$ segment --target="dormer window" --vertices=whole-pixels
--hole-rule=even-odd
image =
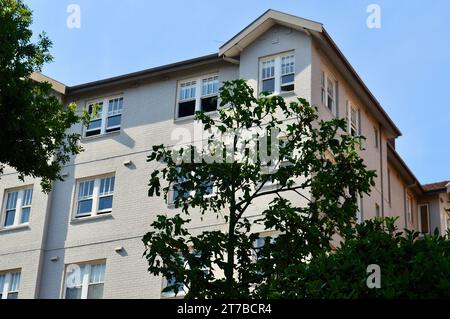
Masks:
[[[267,92],[270,94],[277,94],[285,92],[291,92],[295,90],[295,55],[291,52],[260,59],[260,92]]]

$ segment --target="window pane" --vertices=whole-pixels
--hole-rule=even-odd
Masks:
[[[81,287],[77,287],[79,288],[67,288],[66,290],[65,299],[81,299]]]
[[[6,210],[15,209],[17,204],[18,192],[9,192],[7,196],[7,199]]]
[[[89,132],[91,130],[99,129],[101,126],[101,119],[99,119],[97,120],[91,121],[88,127]]]
[[[97,102],[97,112],[95,117],[92,117],[93,120],[97,119],[101,119],[102,117],[103,106],[103,102],[99,102],[98,104]],[[95,104],[90,104],[88,108],[88,112],[91,116],[93,113]]]
[[[95,264],[97,265],[92,265],[91,268],[89,279],[89,283],[92,284],[102,283],[104,282],[105,266],[107,265],[103,264]]]
[[[22,209],[22,214],[20,223],[23,224],[27,223],[29,222],[30,212],[30,207],[27,207]]]
[[[179,100],[181,101],[186,100],[195,99],[196,93],[196,81],[192,81],[190,82],[186,82],[181,84],[180,87],[180,93]]]
[[[262,91],[270,93],[273,93],[275,90],[275,79],[271,79],[267,80],[263,80],[263,82]]]
[[[283,57],[282,58],[282,67],[281,69],[282,75],[291,74],[289,73],[294,73],[295,64],[294,55],[289,56]]]
[[[271,61],[266,61],[262,63],[262,80],[274,77],[275,71],[275,60],[269,60]]]
[[[18,272],[19,273],[15,273],[11,274],[11,279],[9,287],[9,292],[18,292],[19,290],[21,274]]]
[[[92,284],[88,286],[88,294],[87,299],[102,299],[103,297],[104,284],[102,283],[100,284]]]
[[[83,215],[90,214],[92,210],[92,203],[93,203],[92,199],[88,199],[90,200],[83,200],[79,201],[78,206],[77,215]]]
[[[195,114],[195,107],[196,103],[195,100],[191,100],[193,101],[179,103],[178,117],[182,117],[191,116]]]
[[[78,198],[81,199],[86,199],[92,197],[94,185],[94,180],[90,181],[82,182],[80,182],[79,189],[79,194]]]
[[[3,291],[5,279],[6,276],[4,275],[0,275],[0,296]]]
[[[113,176],[114,177],[109,177],[101,179],[100,184],[100,189],[99,194],[102,195],[112,194],[114,191],[115,181],[115,177]]]
[[[209,112],[217,110],[218,102],[218,97],[216,96],[211,96],[213,97],[203,98],[202,97],[201,104],[201,110],[205,112]]]
[[[24,192],[24,196],[22,204],[22,206],[30,206],[32,201],[32,199],[33,189],[25,189]]]
[[[121,115],[117,115],[109,117],[108,116],[107,123],[107,130],[112,127],[119,126],[121,125]]]
[[[112,210],[113,198],[113,196],[106,196],[108,197],[103,197],[99,198],[99,205],[98,209],[99,211],[108,210]]]
[[[204,96],[216,94],[218,93],[218,76],[214,76],[216,77],[212,77],[205,79],[202,80],[202,96]]]
[[[123,105],[123,98],[116,98],[118,99],[109,100],[108,111],[108,116],[112,116],[117,115],[122,113]]]
[[[281,81],[282,84],[293,83],[294,81],[294,74],[288,74],[290,75],[286,75],[282,76]]]
[[[6,211],[5,221],[4,226],[7,227],[12,226],[14,225],[15,215],[15,210],[8,210],[10,211]]]

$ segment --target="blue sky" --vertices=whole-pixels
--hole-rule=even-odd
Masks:
[[[44,68],[44,73],[68,85],[78,84],[217,52],[219,47],[266,10],[271,8],[321,22],[368,86],[403,133],[397,142],[397,150],[421,182],[426,183],[450,179],[450,99],[446,98],[450,91],[450,0],[372,0],[368,1],[360,0],[226,0],[155,1],[141,0],[118,1],[106,0],[25,0],[34,11],[34,21],[33,30],[37,33],[45,29],[54,44],[52,51],[56,61]],[[377,3],[381,8],[381,29],[369,29],[366,24],[368,4]],[[65,23],[69,15],[66,11],[69,4],[78,4],[81,9],[81,29],[69,29]]]

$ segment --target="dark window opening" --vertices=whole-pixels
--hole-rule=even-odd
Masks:
[[[217,110],[218,102],[218,97],[216,96],[212,96],[210,97],[202,98],[201,101],[201,110],[205,112],[211,112]]]
[[[191,100],[193,101],[181,102],[179,103],[178,110],[178,117],[182,117],[191,116],[195,114],[195,104],[196,104],[195,100]]]

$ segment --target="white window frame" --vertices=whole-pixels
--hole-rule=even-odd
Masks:
[[[413,225],[413,200],[412,196],[408,193],[406,195],[406,218],[407,218],[406,222],[408,226]]]
[[[167,204],[169,208],[173,208],[175,205],[175,201],[174,197],[175,191],[173,185],[178,184],[178,183],[173,183],[173,184],[169,190],[167,198]],[[206,198],[210,198],[214,196],[217,192],[216,184],[215,186],[213,183],[212,187],[212,191],[210,194],[206,194],[202,197]],[[191,191],[187,193],[191,196],[195,195],[195,190]],[[180,181],[182,182],[178,182],[181,183],[184,181]]]
[[[30,219],[31,215],[32,199],[29,205],[23,205],[25,195],[25,191],[31,190],[31,198],[33,195],[33,186],[27,186],[25,187],[19,188],[6,190],[4,194],[4,198],[2,211],[2,215],[0,229],[6,229],[29,225],[29,220],[24,223],[21,222],[22,218],[23,208],[30,208]],[[14,225],[6,226],[5,227],[7,206],[8,194],[18,192],[16,201],[14,221],[13,224]]]
[[[14,271],[0,272],[0,276],[3,276],[4,279],[3,284],[2,297],[0,298],[4,300],[8,299],[8,295],[12,293],[17,293],[19,296],[21,283],[22,282],[21,277],[21,270],[16,270]],[[17,285],[17,290],[14,290],[10,291],[10,287],[11,287],[13,279],[15,274],[18,274],[19,278],[19,281]]]
[[[85,267],[81,280],[81,285],[77,287],[81,289],[81,293],[80,300],[87,299],[89,290],[89,286],[91,285],[90,281],[91,271],[92,266],[100,265],[104,265],[103,281],[97,282],[94,284],[105,284],[106,278],[106,260],[97,260],[99,261],[94,261],[78,263],[74,264],[81,267]],[[65,266],[65,271],[63,291],[62,298],[65,299],[67,290],[67,268],[73,264],[69,264]]]
[[[362,196],[359,194],[356,195],[357,199],[357,223],[360,224],[363,222],[362,209]]]
[[[104,197],[113,196],[113,206],[114,204],[114,194],[116,186],[116,178],[114,173],[105,175],[86,178],[77,180],[76,187],[74,203],[73,216],[73,220],[81,220],[94,217],[101,215],[111,215],[113,211],[113,207],[110,209],[99,210],[98,206],[100,201],[100,198]],[[94,181],[93,191],[91,196],[82,199],[80,200],[85,200],[92,199],[92,208],[90,213],[78,214],[78,209],[80,198],[79,199],[80,186],[82,183]],[[104,194],[100,194],[100,185],[102,180],[109,178],[114,178],[114,191]]]
[[[380,143],[380,137],[379,130],[378,128],[374,126],[375,143],[375,148],[378,149],[379,149]]]
[[[259,65],[259,82],[259,93],[263,93],[263,80],[274,79],[274,91],[269,96],[295,92],[296,65],[296,58],[295,51],[288,51],[273,55],[260,58]],[[293,72],[283,74],[282,65],[282,59],[288,57],[292,58],[294,63]],[[274,72],[273,76],[263,78],[263,64],[272,60],[274,61]],[[294,74],[294,81],[292,82],[282,84],[282,76]],[[282,91],[282,86],[288,86],[290,85],[294,85],[294,90],[288,91]]]
[[[321,99],[322,105],[328,109],[334,116],[337,116],[337,94],[338,88],[337,90],[338,83],[334,76],[329,73],[325,71],[321,71]],[[331,108],[328,104],[328,98],[329,82],[332,82],[333,96]]]
[[[99,99],[91,100],[86,103],[86,107],[88,110],[90,106],[94,107],[97,104],[102,103],[102,110],[101,114],[97,114],[97,116],[94,120],[101,119],[100,133],[95,135],[87,136],[87,133],[98,130],[98,129],[93,130],[89,130],[85,125],[84,130],[84,135],[83,133],[84,138],[91,138],[106,135],[104,134],[109,134],[121,131],[122,127],[123,113],[124,105],[125,101],[123,95],[115,95]],[[122,99],[122,108],[119,113],[115,113],[114,115],[109,115],[109,102],[117,99]],[[107,126],[108,118],[114,116],[118,115],[122,116],[121,124],[115,126],[109,127]],[[106,131],[112,129],[115,131],[108,132]]]
[[[359,114],[359,108],[349,100],[347,102],[347,119],[348,133],[353,136],[357,136],[360,135],[359,129],[360,125],[359,120],[360,115]],[[355,122],[352,121],[352,114],[353,110],[355,113]],[[352,134],[352,130],[354,130],[355,134],[354,135]]]
[[[176,100],[175,115],[175,119],[187,119],[192,118],[195,116],[195,112],[201,111],[201,102],[203,98],[210,98],[215,96],[219,96],[220,79],[218,73],[212,73],[197,77],[189,78],[178,80],[177,85]],[[184,102],[195,101],[195,105],[194,114],[186,116],[180,117],[179,114],[179,104]],[[195,97],[191,97],[188,99],[181,99],[181,89],[182,85],[187,83],[191,83],[195,81]],[[203,84],[203,80],[207,80],[211,78],[217,81],[217,92],[209,94],[204,95],[202,94]],[[218,100],[216,110],[205,112],[207,114],[216,112],[219,107],[219,102]]]
[[[431,233],[430,216],[430,205],[427,203],[423,204],[420,204],[418,208],[419,216],[419,232],[425,234],[429,234]],[[422,207],[427,207],[427,219],[428,229],[426,233],[423,233],[422,230],[422,213],[421,211]]]

